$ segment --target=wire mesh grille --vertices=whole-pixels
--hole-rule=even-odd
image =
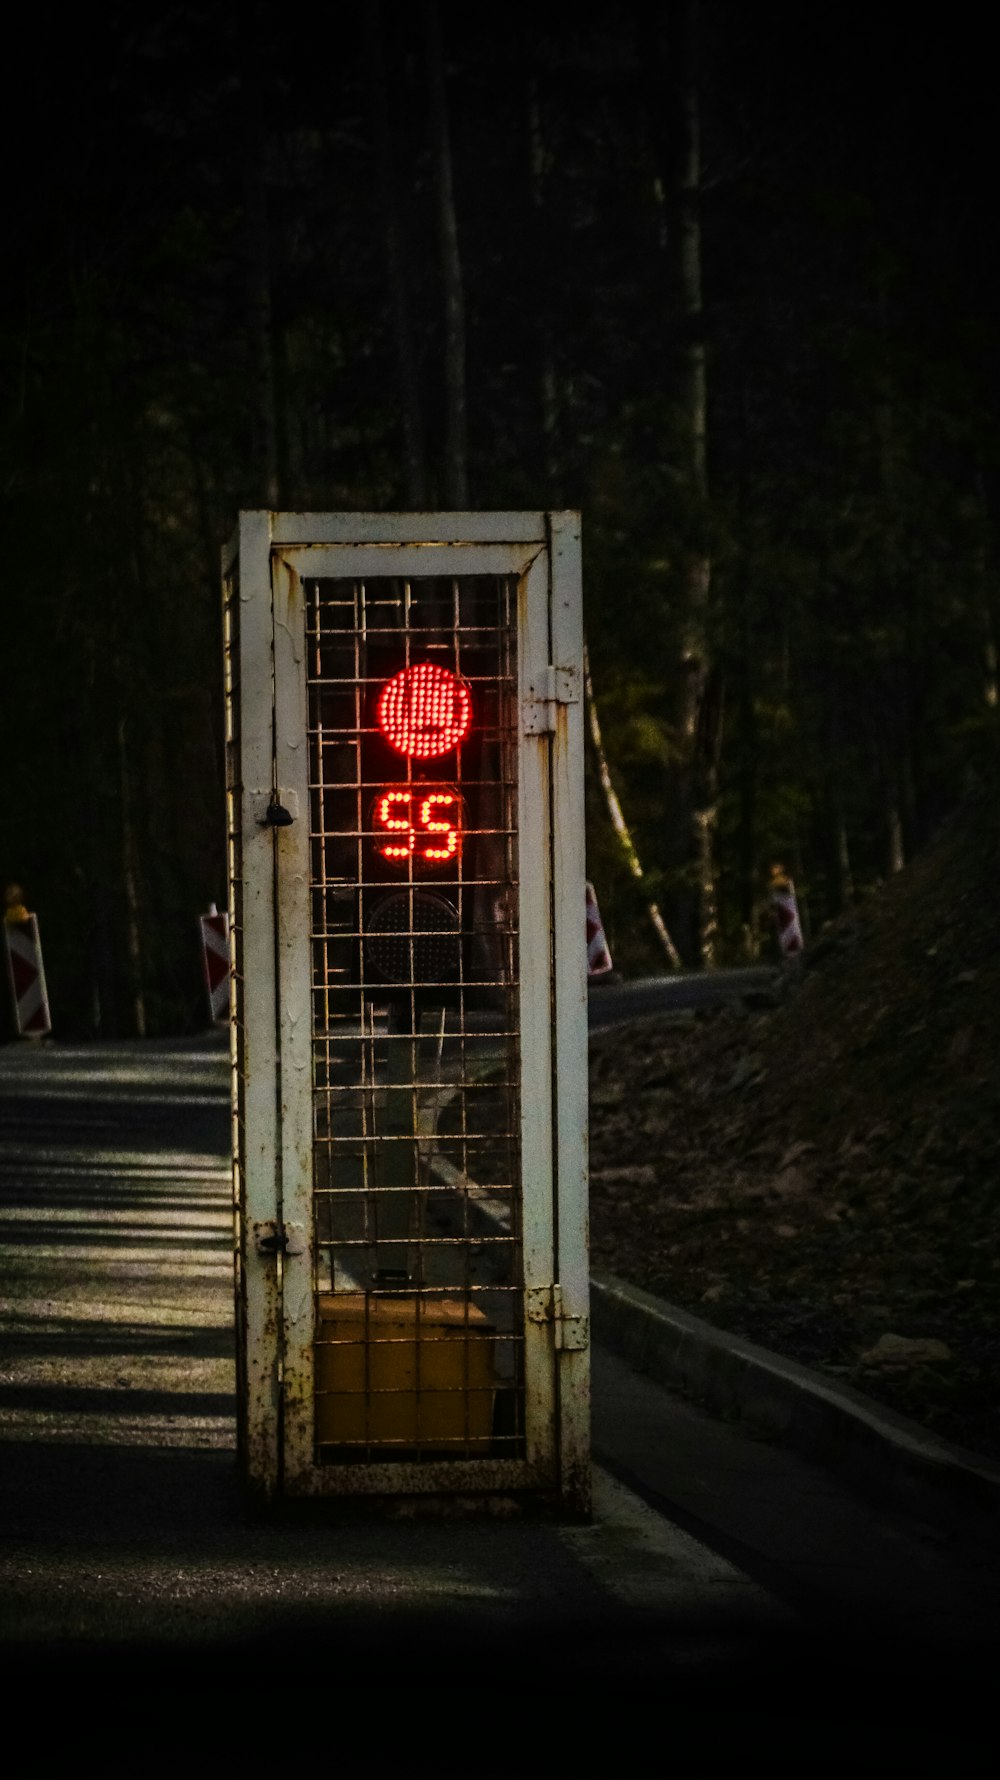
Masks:
[[[313,1203],[317,1456],[321,1462],[523,1455],[523,1389],[517,894],[516,580],[474,576],[443,580],[316,581],[307,587],[314,1070]]]

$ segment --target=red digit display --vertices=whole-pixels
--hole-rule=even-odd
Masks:
[[[463,800],[454,787],[415,785],[386,788],[377,795],[372,810],[371,822],[377,852],[390,864],[404,866],[411,862],[416,869],[435,869],[458,857],[461,849],[464,814]]]
[[[392,862],[402,863],[414,855],[415,837],[411,821],[411,793],[405,790],[383,792],[376,802],[373,825],[393,838],[380,845],[379,850],[383,857]]]
[[[377,702],[377,723],[384,737],[397,752],[411,758],[430,759],[451,751],[463,741],[470,728],[472,711],[469,687],[448,669],[435,662],[419,662],[402,669],[383,685]]]
[[[428,862],[442,863],[455,856],[459,843],[458,812],[456,807],[460,801],[454,792],[441,791],[419,796],[419,825],[422,833],[433,838],[434,844],[424,846],[423,856]]]

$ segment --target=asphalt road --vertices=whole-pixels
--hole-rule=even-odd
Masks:
[[[624,981],[613,977],[592,979],[588,989],[590,1030],[627,1020],[668,1012],[682,1012],[727,1004],[771,989],[780,975],[779,970],[768,965],[722,971],[670,974]]]
[[[120,1731],[123,1764],[147,1720],[156,1720],[158,1745],[192,1736],[190,1713],[226,1699],[226,1717],[211,1720],[219,1747],[258,1750],[292,1718],[295,1749],[328,1755],[358,1747],[377,1772],[442,1764],[462,1718],[472,1712],[470,1765],[506,1775],[540,1700],[562,1702],[546,1724],[553,1754],[587,1746],[592,1727],[619,1723],[619,1700],[629,1699],[629,1727],[669,1716],[671,1747],[729,1754],[755,1738],[812,1738],[809,1766],[839,1766],[860,1739],[916,1772],[928,1751],[950,1771],[979,1771],[981,1675],[995,1659],[993,1573],[923,1529],[879,1516],[809,1466],[717,1422],[598,1350],[594,1355],[595,1516],[585,1527],[514,1512],[489,1518],[438,1519],[413,1508],[389,1517],[347,1508],[253,1518],[241,1496],[235,1460],[226,1055],[215,1036],[188,1044],[109,1047],[10,1046],[0,1053],[0,1244],[3,1253],[0,1518],[0,1645],[9,1692],[41,1688],[58,1705],[48,1745],[97,1743],[106,1762]],[[420,1718],[420,1738],[386,1711],[397,1693]],[[915,1701],[914,1681],[937,1690]]]

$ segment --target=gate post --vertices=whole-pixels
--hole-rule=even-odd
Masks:
[[[273,624],[270,575],[271,515],[265,512],[243,512],[235,541],[223,555],[230,940],[232,965],[231,1013],[238,1441],[245,1479],[254,1495],[270,1500],[280,1488],[281,1297],[275,1228],[278,1182],[277,1059],[278,1027],[275,958],[275,830],[267,821],[273,790]]]

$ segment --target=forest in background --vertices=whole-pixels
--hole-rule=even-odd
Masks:
[[[637,879],[611,823],[595,754],[588,759],[588,862],[616,965],[630,973],[668,965],[645,909],[654,900],[686,967],[769,957],[768,872],[779,861],[793,874],[808,936],[916,853],[998,748],[998,355],[986,29],[961,5],[942,29],[854,13],[693,0],[580,15],[545,3],[483,14],[446,1],[312,13],[294,5],[107,4],[99,18],[63,26],[57,58],[31,18],[12,28],[13,93],[1,127],[12,186],[0,289],[0,530],[4,567],[0,692],[7,772],[0,871],[39,913],[56,1035],[172,1034],[206,1025],[196,916],[225,897],[219,552],[241,509],[580,508],[589,659],[603,748],[644,874]]]

